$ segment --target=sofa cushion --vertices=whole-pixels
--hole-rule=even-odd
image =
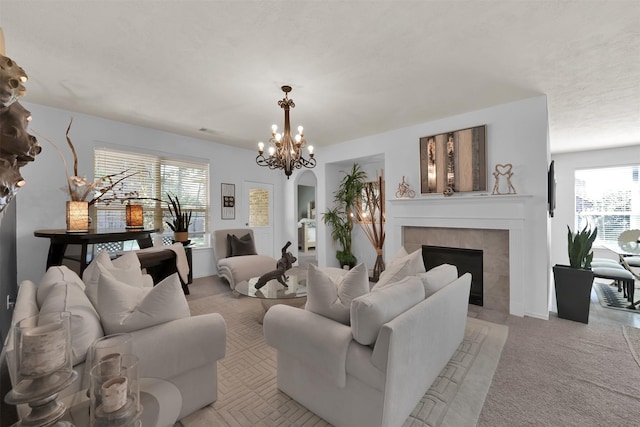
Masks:
[[[359,344],[370,345],[376,341],[380,328],[386,323],[423,300],[424,300],[424,288],[421,281],[415,276],[408,276],[402,280],[374,290],[370,293],[354,299],[351,304],[350,318],[353,337]]]
[[[127,252],[121,256],[112,261],[106,251],[103,251],[98,254],[83,272],[83,280],[86,287],[86,293],[92,303],[97,307],[99,279],[101,275],[106,275],[122,283],[137,287],[144,287],[144,282],[141,267],[138,257],[134,252]]]
[[[100,315],[105,332],[109,334],[130,332],[178,319],[190,316],[190,311],[179,280],[178,274],[174,273],[160,282],[153,288],[134,287],[123,283],[107,275],[101,275],[99,279],[97,310]]]
[[[309,265],[307,283],[307,298],[306,309],[320,315],[344,324],[349,326],[350,320],[350,306],[353,299],[369,292],[369,284],[368,273],[365,264],[361,263],[339,278],[335,281],[327,274],[313,264]]]
[[[430,296],[446,285],[452,282],[458,278],[458,271],[456,266],[448,264],[442,264],[431,269],[427,272],[419,274],[418,276],[422,282],[425,292],[425,298]]]
[[[74,283],[60,282],[50,287],[48,294],[41,307],[39,314],[40,318],[63,311],[67,311],[71,313],[71,326],[73,366],[85,360],[86,355],[89,348],[96,339],[101,338],[104,334],[98,314],[82,289]]]
[[[53,286],[61,282],[72,283],[78,286],[84,291],[85,289],[85,285],[80,277],[66,266],[50,266],[42,278],[38,286],[36,297],[37,302],[39,307],[41,307],[49,292]]]
[[[228,257],[242,256],[251,255],[257,255],[254,242],[251,234],[247,233],[247,234],[239,238],[233,234],[228,234],[227,239],[228,243],[227,252]]]

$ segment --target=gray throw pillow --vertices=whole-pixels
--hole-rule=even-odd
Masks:
[[[240,238],[232,234],[227,234],[227,249],[228,257],[240,256],[249,255],[257,255],[254,242],[252,237],[250,233],[248,233]]]

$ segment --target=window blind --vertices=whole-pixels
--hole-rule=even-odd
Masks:
[[[94,153],[94,177],[101,177],[126,171],[127,175],[132,174],[116,187],[120,200],[95,203],[95,214],[98,228],[122,228],[126,227],[125,214],[126,199],[130,198],[135,203],[143,205],[145,228],[161,229],[165,233],[171,232],[165,222],[171,218],[167,205],[168,199],[167,194],[178,197],[183,209],[192,211],[192,221],[189,228],[190,238],[201,237],[209,231],[209,164],[166,158],[154,155],[103,148],[95,148]]]
[[[630,165],[617,167],[577,170],[575,172],[575,231],[583,228],[587,225],[599,227],[596,242],[605,243],[614,243],[618,241],[618,237],[622,231],[640,228],[640,186],[639,177],[640,165]]]

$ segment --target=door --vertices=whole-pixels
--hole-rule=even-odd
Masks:
[[[273,221],[273,185],[271,184],[252,182],[246,181],[244,184],[244,194],[243,198],[248,208],[246,211],[245,225],[253,230],[257,254],[274,256],[273,241],[273,234],[274,230]]]

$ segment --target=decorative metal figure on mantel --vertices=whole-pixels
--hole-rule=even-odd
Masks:
[[[294,265],[292,264],[298,260],[291,252],[287,252],[288,247],[292,244],[289,240],[281,249],[282,255],[281,259],[277,261],[277,266],[276,270],[268,272],[259,277],[258,281],[256,282],[255,289],[259,289],[266,285],[271,280],[275,279],[285,287],[289,288],[286,282],[288,278],[285,273]]]
[[[277,133],[277,125],[272,125],[272,135],[268,142],[272,145],[269,148],[269,157],[264,158],[264,142],[258,142],[259,153],[256,159],[256,163],[261,166],[265,166],[271,169],[283,169],[288,180],[294,169],[303,168],[314,168],[316,165],[313,152],[313,146],[308,145],[309,159],[305,159],[302,154],[302,150],[306,144],[302,126],[298,126],[298,133],[294,139],[291,135],[289,113],[290,109],[295,107],[293,100],[288,98],[288,94],[293,89],[286,85],[281,87],[282,91],[286,94],[284,99],[278,101],[278,105],[284,109],[284,115],[285,121],[283,134]]]
[[[512,184],[510,179],[513,175],[512,168],[512,164],[496,164],[493,174],[495,181],[494,187],[491,195],[516,194],[516,190]],[[507,192],[501,191],[500,177],[503,176],[506,178]]]
[[[414,198],[416,194],[415,192],[411,187],[405,180],[405,176],[402,177],[402,182],[398,185],[398,189],[396,193],[395,194],[396,198],[399,199],[410,198],[410,199]]]

